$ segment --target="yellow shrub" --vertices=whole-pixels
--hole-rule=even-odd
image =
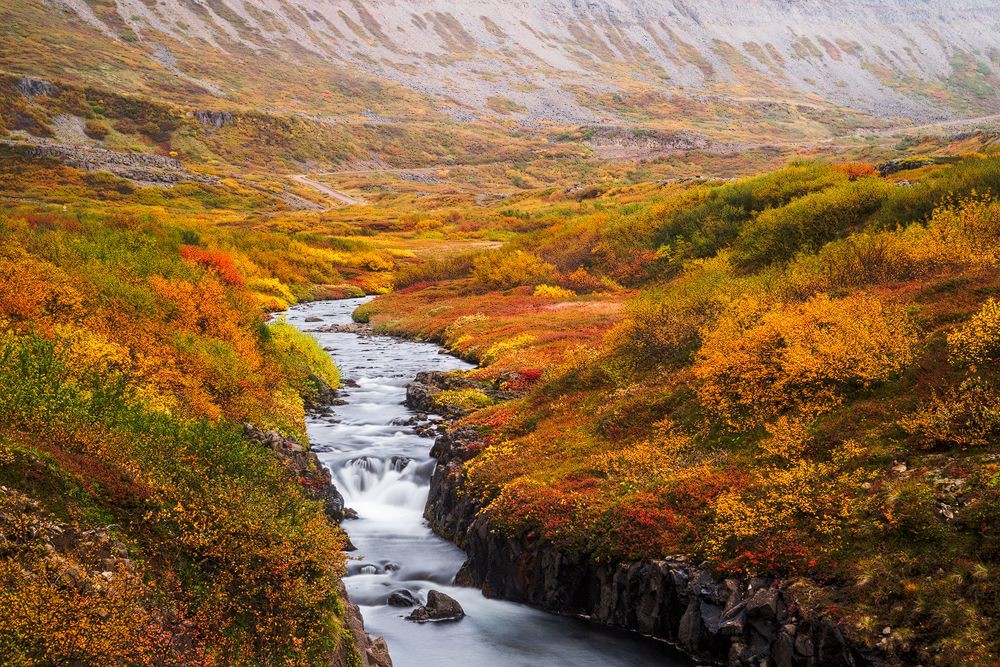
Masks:
[[[758,301],[747,299],[736,301],[719,320],[702,331],[702,344],[693,370],[698,382],[696,390],[704,406],[735,428],[749,429],[790,411],[817,415],[840,404],[843,392],[852,387],[867,387],[886,380],[910,363],[917,338],[912,322],[901,310],[887,306],[871,296],[854,296],[842,299],[818,296],[803,304],[762,308]]]
[[[790,560],[804,557],[810,553],[813,557],[830,555],[860,528],[865,519],[869,501],[862,491],[862,485],[874,479],[875,474],[852,465],[859,448],[849,441],[834,456],[831,462],[800,460],[789,466],[768,469],[753,486],[727,491],[718,498],[714,506],[715,517],[705,544],[711,558],[723,560],[731,553],[764,554],[759,563],[751,562],[748,567],[788,567]],[[778,562],[769,562],[769,556]]]
[[[520,334],[510,339],[504,340],[494,344],[482,355],[480,360],[483,366],[491,365],[507,355],[519,349],[526,347],[536,340],[535,336],[528,334]]]
[[[942,206],[935,210],[928,227],[914,226],[907,230],[908,241],[913,249],[914,256],[923,261],[941,264],[961,264],[968,263],[992,266],[1000,262],[1000,205],[988,196],[970,198],[963,201]]]
[[[265,310],[274,312],[284,310],[298,301],[289,288],[279,280],[275,278],[252,278],[247,283],[247,287],[260,302]]]
[[[511,252],[503,251],[483,254],[473,261],[473,277],[482,285],[490,289],[508,289],[522,285],[537,285],[552,279],[555,273],[555,268],[535,255],[519,250]]]
[[[900,420],[900,426],[908,433],[917,437],[921,446],[928,449],[938,445],[977,446],[988,446],[1000,437],[1000,392],[984,381],[972,378],[965,381],[958,387],[935,397],[914,414]]]
[[[536,297],[564,300],[571,299],[576,296],[575,292],[561,287],[543,284],[536,287],[533,294]]]
[[[953,363],[974,366],[1000,359],[1000,302],[991,298],[971,320],[948,335],[949,356]]]
[[[447,406],[454,406],[466,411],[471,411],[490,406],[493,404],[493,400],[481,391],[471,387],[443,391],[434,397],[435,402]]]

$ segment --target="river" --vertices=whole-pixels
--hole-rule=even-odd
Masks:
[[[519,667],[523,666],[632,667],[647,665],[683,666],[670,647],[626,633],[614,632],[579,619],[553,615],[523,605],[484,598],[478,590],[451,585],[464,559],[463,551],[432,533],[422,515],[435,462],[428,453],[434,442],[403,423],[415,415],[403,404],[406,386],[419,371],[445,371],[472,367],[431,344],[338,332],[321,334],[316,328],[351,322],[351,312],[367,299],[314,302],[295,307],[287,313],[287,322],[311,333],[333,357],[345,379],[358,383],[340,392],[346,403],[335,408],[334,415],[310,417],[307,427],[313,449],[330,471],[348,506],[360,516],[343,524],[358,551],[351,553],[345,583],[351,599],[360,606],[369,634],[386,636],[395,667]],[[403,587],[425,599],[429,589],[439,590],[459,600],[468,615],[460,621],[418,624],[403,620],[409,610],[386,605],[389,593]],[[306,318],[321,318],[322,322],[306,322]]]

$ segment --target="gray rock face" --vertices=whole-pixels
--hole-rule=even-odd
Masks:
[[[724,579],[679,557],[619,564],[595,562],[585,555],[567,554],[529,534],[514,539],[491,531],[485,520],[477,515],[478,507],[459,491],[462,464],[476,454],[477,432],[462,428],[438,437],[432,453],[440,462],[432,480],[425,516],[438,534],[457,543],[469,556],[457,577],[458,584],[480,588],[486,596],[530,604],[552,612],[585,616],[602,625],[628,630],[672,642],[693,656],[738,667],[769,665],[798,667],[884,665],[885,658],[851,643],[832,620],[806,616],[796,606],[781,583],[772,579]]]
[[[416,609],[406,618],[414,622],[447,621],[459,620],[465,616],[464,610],[456,600],[445,594],[432,589],[428,594],[427,604]]]
[[[43,96],[55,96],[59,94],[59,88],[50,82],[23,76],[15,85],[16,90],[27,98]]]
[[[235,123],[235,118],[230,112],[222,111],[199,110],[194,112],[194,117],[202,126],[216,129],[220,129],[228,125]]]
[[[935,118],[945,111],[943,104],[898,89],[893,83],[909,80],[941,83],[962,70],[961,60],[996,74],[998,65],[988,55],[1000,46],[1000,20],[994,0],[843,0],[839,2],[747,0],[736,13],[727,0],[463,0],[371,0],[361,3],[300,0],[296,3],[267,2],[266,16],[246,12],[243,0],[213,0],[211,16],[198,9],[198,3],[171,3],[171,21],[165,22],[156,3],[118,2],[119,16],[129,24],[142,25],[144,40],[159,47],[154,58],[187,80],[209,85],[180,72],[164,46],[168,39],[194,40],[219,50],[233,39],[254,50],[264,47],[285,53],[293,66],[297,53],[286,48],[289,42],[336,66],[362,69],[443,101],[446,112],[459,118],[470,110],[487,111],[489,97],[504,96],[524,108],[524,116],[573,123],[599,122],[603,114],[589,107],[568,88],[579,85],[594,93],[620,90],[621,69],[632,73],[632,81],[648,81],[650,91],[675,90],[697,103],[710,96],[714,86],[734,86],[759,93],[761,105],[773,89],[775,99],[801,99],[810,96],[884,117]],[[59,4],[112,34],[114,29],[82,2],[57,0]],[[369,123],[392,122],[370,113]],[[358,39],[357,26],[364,26],[365,38]]]
[[[392,667],[392,662],[387,645],[383,637],[373,637],[365,631],[364,622],[358,606],[350,602],[346,591],[341,583],[340,590],[341,599],[345,601],[345,620],[346,628],[350,634],[357,652],[347,650],[350,644],[344,641],[331,662],[332,667]]]
[[[61,144],[38,140],[31,142],[4,141],[0,142],[32,159],[51,159],[88,172],[105,171],[142,185],[167,186],[186,181],[210,184],[218,184],[218,178],[192,172],[184,168],[177,159],[145,153],[127,153],[92,147],[72,144]]]

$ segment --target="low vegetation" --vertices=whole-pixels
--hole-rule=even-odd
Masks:
[[[995,449],[1000,426],[1000,331],[997,327],[1000,248],[1000,159],[974,155],[905,176],[880,177],[872,167],[799,163],[772,174],[729,183],[668,186],[632,201],[620,190],[572,207],[526,199],[509,206],[511,218],[538,220],[503,247],[465,262],[427,266],[426,283],[408,277],[408,287],[366,305],[364,316],[380,329],[434,338],[481,364],[473,375],[525,391],[521,399],[486,407],[465,419],[484,433],[481,451],[465,468],[464,492],[478,500],[494,528],[514,535],[532,533],[563,548],[611,562],[681,553],[710,562],[723,573],[779,575],[796,581],[809,610],[843,620],[851,635],[906,660],[929,664],[992,664],[1000,653],[995,617],[1000,478]]]

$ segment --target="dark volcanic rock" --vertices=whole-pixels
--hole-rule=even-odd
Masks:
[[[458,493],[463,463],[474,456],[473,446],[480,440],[481,436],[474,428],[461,428],[446,433],[437,438],[431,452],[438,462],[431,479],[429,496],[424,515],[438,533],[444,537],[461,545],[460,538],[468,529],[475,517],[478,507],[472,499]]]
[[[349,601],[346,591],[341,583],[340,588],[340,596],[345,604],[345,619],[346,627],[353,639],[353,643],[359,651],[353,656],[351,651],[346,650],[349,646],[349,642],[343,642],[332,662],[332,667],[392,667],[392,662],[384,637],[373,637],[365,631],[364,622],[358,606]]]
[[[58,87],[50,82],[25,76],[19,79],[15,86],[16,90],[22,94],[26,98],[31,98],[41,96],[54,96],[58,95],[60,91]]]
[[[420,605],[419,601],[413,593],[405,588],[393,591],[388,597],[387,602],[388,606],[403,607],[414,607]]]
[[[331,473],[319,460],[315,453],[306,450],[292,438],[288,438],[275,431],[264,432],[250,424],[244,424],[244,431],[248,438],[273,450],[284,464],[297,474],[309,497],[323,502],[325,512],[334,522],[341,523],[345,517],[344,498],[333,484]]]
[[[748,580],[722,579],[713,571],[691,564],[681,557],[621,564],[596,562],[584,554],[566,553],[531,534],[511,537],[492,531],[478,511],[478,505],[460,491],[463,464],[476,455],[480,433],[464,427],[438,437],[431,454],[439,461],[432,480],[425,516],[436,533],[463,547],[468,557],[456,578],[458,584],[480,588],[486,596],[526,603],[548,611],[586,617],[603,625],[628,630],[671,642],[693,656],[735,667],[770,665],[799,667],[883,665],[885,656],[853,645],[830,619],[812,618],[798,609],[778,581],[762,578]]]
[[[202,126],[220,129],[225,126],[235,123],[235,118],[230,112],[223,111],[199,110],[194,112],[194,117]]]
[[[460,604],[448,595],[432,589],[428,594],[427,604],[414,610],[406,619],[417,622],[440,621],[458,620],[464,617],[465,613]]]

